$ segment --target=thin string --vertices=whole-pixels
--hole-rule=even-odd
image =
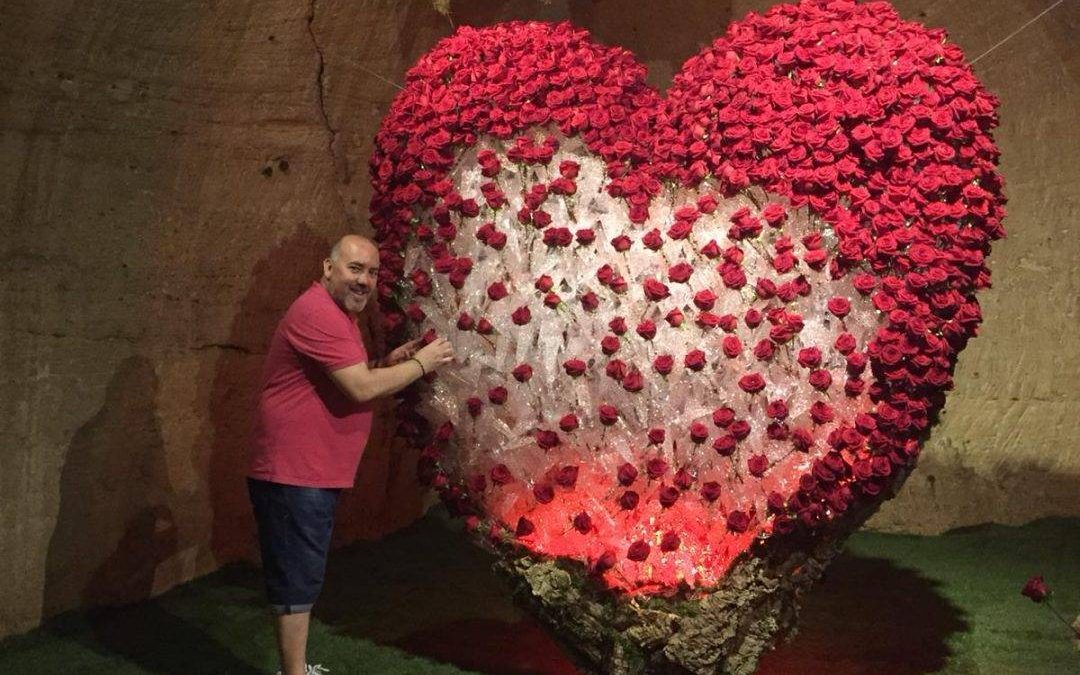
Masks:
[[[1040,13],[994,45],[970,62],[972,66],[981,59],[995,50],[999,47],[1007,42],[1049,12],[1064,2],[1064,0],[1056,0],[1058,1],[1048,7]]]

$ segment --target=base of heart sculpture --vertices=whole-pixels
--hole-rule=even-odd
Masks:
[[[818,581],[835,557],[843,550],[845,540],[881,506],[873,504],[851,511],[827,533],[805,538],[793,537],[749,549],[732,567],[721,586],[694,593],[692,597],[627,596],[606,590],[589,578],[582,565],[563,560],[541,559],[519,548],[501,550],[494,568],[511,582],[515,600],[542,619],[579,663],[583,672],[610,675],[748,675],[755,672],[760,656],[780,641],[794,636],[797,627],[800,598]],[[907,475],[898,476],[891,490],[899,490]]]

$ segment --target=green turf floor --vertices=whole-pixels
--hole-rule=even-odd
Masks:
[[[817,589],[807,597],[799,636],[763,659],[760,675],[914,675],[925,673],[988,675],[1080,675],[1080,655],[1067,629],[1047,610],[1018,594],[1030,574],[1042,574],[1054,592],[1054,605],[1070,618],[1080,612],[1080,519],[1050,519],[1020,527],[982,526],[935,537],[857,533]],[[311,659],[330,667],[332,674],[443,674],[475,672],[503,675],[574,675],[578,669],[541,628],[509,601],[501,581],[489,571],[489,561],[437,513],[382,541],[355,545],[333,554],[323,598],[316,609],[310,644]],[[0,674],[127,675],[257,674],[274,672],[272,637],[256,569],[235,566],[186,585],[155,600],[122,609],[65,615],[29,634],[0,641]]]

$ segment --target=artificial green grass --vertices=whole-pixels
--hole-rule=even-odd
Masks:
[[[1048,611],[1018,594],[1029,575],[1042,573],[1054,592],[1053,603],[1070,619],[1080,610],[1080,519],[1048,519],[1020,527],[982,526],[935,537],[857,533],[821,583],[806,599],[799,636],[763,658],[759,675],[833,675],[947,673],[959,675],[1047,675],[1080,673],[1080,658],[1067,629]],[[325,664],[333,674],[435,675],[472,672],[506,675],[573,675],[577,668],[538,624],[510,603],[504,584],[489,571],[490,560],[436,513],[383,540],[353,545],[332,555],[326,589],[313,619],[309,650],[313,661]],[[241,566],[223,570],[150,601],[124,608],[65,615],[28,634],[0,641],[0,673],[104,674],[117,675],[224,673],[251,675],[275,672],[273,640],[257,569]]]

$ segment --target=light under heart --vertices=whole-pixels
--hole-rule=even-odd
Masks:
[[[518,137],[558,146],[548,164],[513,163],[505,154],[514,143],[485,138],[461,154],[450,176],[456,194],[482,204],[494,185],[509,203],[488,218],[467,218],[448,224],[457,257],[471,259],[472,270],[457,289],[445,274],[431,273],[429,294],[414,298],[425,322],[454,343],[459,364],[441,372],[420,410],[436,424],[448,421],[455,425],[455,450],[443,461],[449,475],[462,483],[496,527],[514,530],[520,543],[537,553],[593,561],[611,551],[617,562],[602,574],[606,584],[626,590],[715,585],[735,558],[772,529],[769,498],[787,500],[813,465],[833,449],[825,439],[873,407],[866,394],[844,388],[866,366],[865,349],[881,322],[880,314],[847,278],[831,279],[826,266],[837,240],[828,224],[781,198],[753,188],[726,200],[707,182],[693,188],[671,189],[652,201],[648,222],[631,224],[625,201],[608,195],[605,165],[580,142],[534,128]],[[428,240],[417,239],[407,248],[405,269],[433,269]],[[517,218],[530,192],[552,219],[543,229]],[[663,283],[667,297],[647,297],[644,280]],[[739,380],[760,374],[765,388],[749,393]],[[642,561],[626,557],[630,547],[643,543],[650,549]],[[512,373],[521,363],[532,366],[532,377],[521,382]],[[690,218],[693,226],[684,239],[674,226]],[[571,375],[566,363],[584,361],[584,373]],[[616,421],[601,418],[602,404],[616,410]],[[697,349],[704,353],[703,366],[687,360]],[[621,236],[631,242],[624,252],[615,248]],[[484,172],[477,155],[499,170]],[[725,281],[724,270],[741,270]]]

